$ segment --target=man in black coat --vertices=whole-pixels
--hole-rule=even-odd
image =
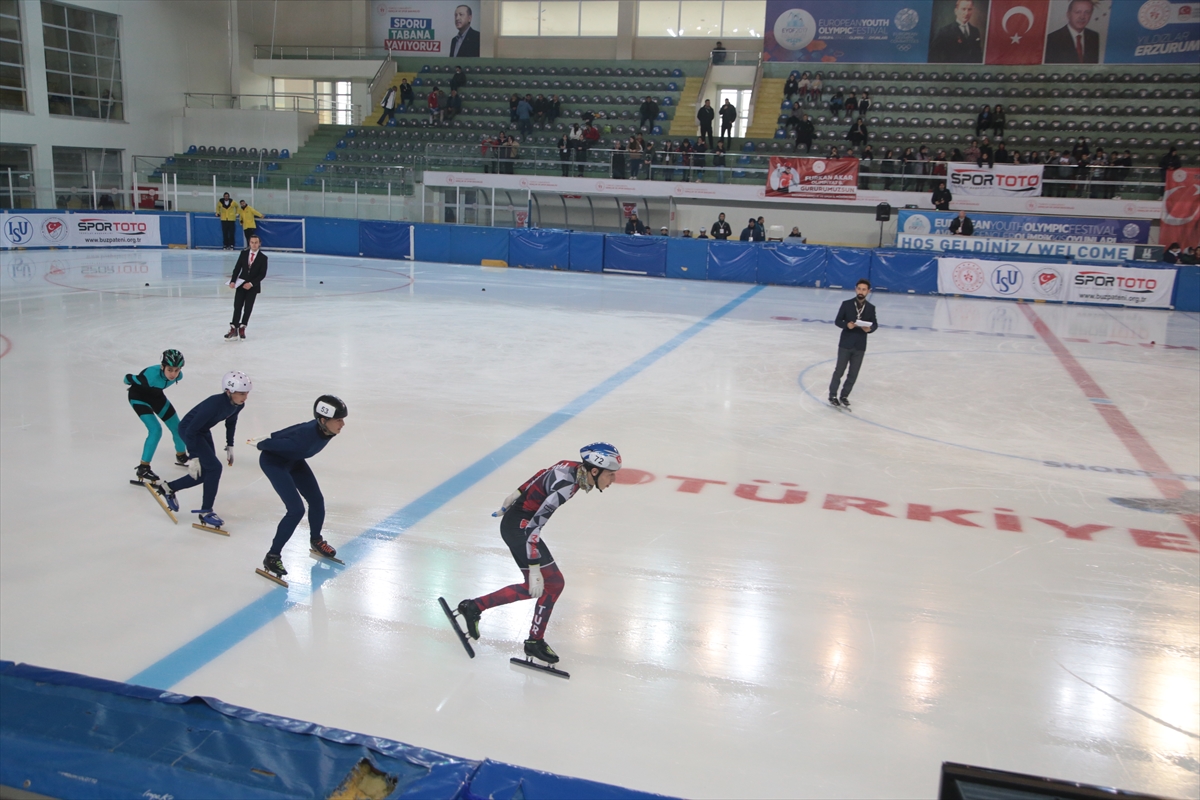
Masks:
[[[471,27],[473,15],[472,9],[466,5],[459,5],[455,8],[454,19],[458,34],[451,40],[449,57],[479,58],[480,54],[480,33]]]
[[[1099,33],[1087,28],[1094,10],[1093,0],[1072,0],[1067,9],[1067,25],[1052,32],[1047,36],[1044,60],[1045,64],[1099,64]]]
[[[705,99],[703,107],[697,113],[697,118],[700,128],[700,137],[706,137],[709,150],[714,147],[714,141],[713,124],[715,117],[715,111],[711,105],[711,100]]]
[[[977,64],[983,62],[983,48],[981,30],[969,22],[974,10],[974,0],[957,0],[954,9],[955,21],[938,30],[932,39],[929,49],[929,63],[972,63]]]
[[[811,152],[811,147],[816,134],[815,127],[808,115],[804,113],[796,127],[796,142],[793,148],[793,152],[797,151],[799,146],[802,144],[806,147],[806,153]]]
[[[625,229],[625,233],[631,235],[646,235],[646,230],[644,224],[639,220],[636,212],[632,212],[629,219],[626,224]]]
[[[965,210],[960,210],[957,217],[950,222],[949,229],[949,235],[972,236],[974,231],[973,221],[967,216]]]
[[[940,181],[937,188],[932,194],[931,201],[936,210],[945,211],[949,210],[949,206],[952,201],[952,193],[947,189],[945,181]]]
[[[722,141],[727,147],[731,146],[732,128],[738,117],[738,111],[727,98],[718,112],[722,121],[720,137]]]
[[[712,224],[710,234],[713,239],[724,241],[728,239],[732,233],[731,227],[724,217],[726,216],[722,211],[717,221]]]
[[[658,105],[651,96],[646,96],[645,100],[639,108],[639,119],[638,130],[640,131],[644,125],[648,124],[652,128],[660,110]]]
[[[829,388],[829,403],[834,406],[850,407],[849,396],[855,384],[866,349],[868,334],[877,330],[875,307],[866,299],[870,291],[870,282],[864,278],[855,283],[856,296],[843,302],[835,319],[835,323],[842,331],[839,342],[837,363]],[[849,371],[844,384],[839,388],[843,374],[849,366]]]
[[[229,281],[229,286],[235,290],[233,315],[229,331],[224,338],[229,339],[237,338],[246,339],[246,328],[257,296],[261,290],[261,283],[267,274],[268,258],[266,254],[260,251],[260,237],[256,234],[249,236],[248,249],[241,251]]]

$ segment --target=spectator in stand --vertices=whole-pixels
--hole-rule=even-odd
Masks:
[[[751,242],[756,240],[755,238],[757,231],[757,224],[755,218],[749,218],[748,225],[744,228],[739,237],[739,240],[743,242]]]
[[[557,145],[561,168],[562,177],[569,177],[570,167],[572,156],[572,148],[568,138],[568,134],[564,134],[558,141]]]
[[[544,95],[538,94],[532,103],[533,111],[533,122],[536,124],[541,124],[545,122],[548,103]]]
[[[803,235],[797,226],[794,226],[788,236],[789,239],[798,239],[798,244],[807,244],[807,239]]]
[[[611,160],[611,177],[615,180],[624,180],[626,177],[626,151],[624,143],[618,140],[612,153]]]
[[[800,78],[797,84],[798,101],[806,103],[808,102],[811,83],[810,73],[806,71]]]
[[[979,162],[980,154],[980,149],[977,141],[973,139],[968,142],[968,148],[963,155],[963,160],[967,162]]]
[[[1179,264],[1182,254],[1181,246],[1179,242],[1174,242],[1166,248],[1163,254],[1163,261],[1169,264]]]
[[[659,163],[666,168],[659,170],[659,174],[662,179],[668,181],[673,181],[675,176],[673,166],[675,161],[676,147],[672,141],[668,140],[659,151]]]
[[[561,114],[561,97],[556,95],[548,102],[547,111],[548,122],[554,123]]]
[[[991,127],[993,122],[992,112],[989,106],[984,105],[978,113],[975,127],[976,137],[979,137],[983,131]]]
[[[659,235],[666,237],[670,235],[668,226],[664,225],[660,227]]]
[[[979,147],[979,155],[977,161],[977,167],[982,167],[985,161],[989,168],[993,168],[995,163],[993,150],[988,137],[984,136],[980,142]]]
[[[896,168],[897,164],[894,151],[888,147],[884,152],[879,168],[880,172],[883,176],[883,189],[890,192],[894,180],[892,176],[896,173]]]
[[[384,125],[386,121],[393,121],[397,102],[397,89],[394,85],[388,88],[381,102],[381,108],[382,112],[376,124],[379,125]]]
[[[704,182],[707,163],[707,148],[703,140],[698,140],[693,149],[692,160],[694,171],[694,182]]]
[[[1115,150],[1111,162],[1112,167],[1110,170],[1111,179],[1113,182],[1113,187],[1114,197],[1116,192],[1121,190],[1123,182],[1129,180],[1132,174],[1133,160],[1131,152],[1127,149],[1123,154],[1117,154]]]
[[[835,91],[829,102],[829,111],[836,121],[845,106],[845,98],[843,94],[843,90],[839,87]]]
[[[1090,197],[1094,199],[1109,199],[1110,195],[1109,171],[1110,161],[1102,147],[1098,147],[1091,163],[1091,186]]]
[[[532,104],[532,96],[528,95],[518,101],[517,110],[517,117],[518,129],[523,139],[530,136],[532,132],[532,124],[531,120],[533,111]]]
[[[517,139],[511,135],[506,135],[507,155],[508,162],[507,167],[507,174],[514,174],[515,163],[519,155],[519,143]]]
[[[849,95],[846,96],[844,106],[847,121],[850,121],[852,117],[856,115],[858,107],[858,100],[855,92],[851,91]]]
[[[726,57],[726,49],[721,41],[718,41],[711,51],[711,64],[718,65],[725,63]]]
[[[691,231],[688,227],[682,230],[681,238],[685,238],[689,239],[693,238]]]
[[[462,98],[458,93],[458,89],[452,89],[449,98],[447,98],[447,108],[444,116],[447,121],[452,120],[462,112]]]
[[[831,145],[830,151],[827,157],[830,159],[837,159],[841,157],[838,146],[836,145]]]
[[[733,127],[738,118],[738,113],[736,109],[727,98],[719,111],[719,115],[721,119],[721,129],[720,136],[721,140],[726,147],[731,146],[732,134]]]
[[[874,154],[872,146],[868,145],[863,149],[860,157],[859,176],[859,189],[867,191],[870,187],[870,175],[875,172]]]
[[[801,114],[799,104],[793,104],[789,114],[784,123],[784,132],[790,134],[794,134],[794,129],[799,126],[801,119]]]
[[[813,141],[816,134],[815,127],[807,114],[803,114],[795,130],[796,141],[793,147],[793,152],[798,151],[798,147],[803,144],[806,149],[806,154],[811,152]]]
[[[643,160],[646,170],[647,180],[654,180],[655,171],[654,168],[658,157],[655,151],[655,146],[653,140],[648,141],[639,137],[642,142],[643,156]]]
[[[953,162],[963,162],[968,160],[959,148],[954,147],[948,159]]]
[[[1165,184],[1168,171],[1180,169],[1182,166],[1182,161],[1177,152],[1176,147],[1172,146],[1159,162],[1160,180]]]
[[[1073,195],[1080,198],[1084,197],[1086,194],[1085,188],[1088,180],[1091,176],[1092,159],[1089,153],[1081,153],[1076,160],[1075,167],[1071,179],[1075,184]]]
[[[635,137],[631,137],[628,146],[629,174],[630,178],[636,180],[640,179],[643,153],[640,141]]]
[[[1186,265],[1197,265],[1197,255],[1196,248],[1192,246],[1188,246],[1179,257],[1179,264]]]
[[[809,97],[810,101],[819,103],[823,101],[823,80],[822,73],[817,72],[813,78],[809,88]]]
[[[1007,120],[1005,110],[1001,104],[996,104],[992,112],[992,116],[991,127],[993,132],[993,136],[999,140],[1004,136]]]
[[[952,201],[952,194],[946,187],[945,181],[941,181],[932,194],[931,201],[935,209],[941,211],[946,211],[950,210],[950,204]]]
[[[486,133],[481,136],[480,145],[481,159],[483,163],[485,174],[490,174],[494,172],[494,167],[492,159],[494,152],[494,141]]]
[[[865,117],[869,111],[871,106],[871,101],[867,90],[864,89],[858,103],[858,112],[859,116]]]
[[[850,143],[853,148],[857,148],[861,147],[867,143],[869,135],[864,121],[860,116],[851,126],[845,137]]]
[[[793,71],[786,80],[783,92],[786,100],[793,101],[793,97],[799,98],[800,94],[799,80],[797,72]]]
[[[717,170],[717,176],[718,182],[722,184],[726,182],[726,155],[725,144],[719,144],[713,156],[713,165]]]
[[[648,94],[639,108],[639,118],[638,129],[639,131],[648,124],[652,130],[654,123],[658,116],[660,109],[658,105]]]
[[[1012,154],[1007,150],[1005,142],[1000,141],[994,154],[994,163],[1005,164],[1013,163]]]
[[[625,233],[629,235],[645,235],[646,231],[644,224],[639,219],[636,211],[632,211],[625,227]]]
[[[406,108],[411,108],[415,103],[415,95],[412,86],[408,83],[407,79],[402,79],[399,89],[400,105]]]
[[[725,218],[727,216],[723,212],[719,214],[718,220],[711,225],[711,234],[713,239],[721,241],[727,240],[731,236],[732,230]]]
[[[901,191],[913,191],[916,187],[916,176],[919,171],[919,163],[915,152],[912,147],[908,147],[904,151],[900,158],[900,171],[903,176],[901,184]]]
[[[461,66],[456,66],[455,71],[452,76],[449,84],[452,91],[456,89],[461,89],[466,86],[468,82],[466,73],[463,70]]]
[[[714,141],[713,124],[715,117],[715,109],[712,108],[710,99],[705,99],[703,106],[697,111],[697,119],[699,123],[699,135],[702,140],[706,138],[709,148],[713,147]]]
[[[950,235],[966,236],[972,236],[974,231],[974,225],[964,210],[960,210],[956,218],[952,220],[949,226],[949,231]]]
[[[578,177],[584,177],[585,163],[588,159],[588,155],[591,149],[599,143],[600,137],[600,130],[589,122],[583,129],[582,133],[583,143],[583,147],[576,152],[577,158],[577,173]]]
[[[439,96],[438,87],[433,86],[427,96],[427,107],[429,114],[429,124],[432,125],[441,121],[441,113],[439,109]]]
[[[509,100],[509,109],[510,123],[514,125],[517,123],[517,109],[521,99],[519,95],[514,93],[511,96]]]

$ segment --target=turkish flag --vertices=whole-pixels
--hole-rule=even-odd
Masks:
[[[1045,40],[1049,0],[993,0],[990,7],[990,16],[985,56],[985,63],[997,65],[1041,65]]]
[[[1200,168],[1182,168],[1167,171],[1159,240],[1165,248],[1176,242],[1182,247],[1200,247]]]

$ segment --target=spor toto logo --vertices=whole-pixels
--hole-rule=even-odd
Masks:
[[[59,217],[49,217],[42,223],[42,232],[45,239],[52,242],[59,242],[65,239],[69,233],[69,229],[65,221]]]
[[[993,271],[991,277],[992,286],[996,292],[1002,295],[1013,295],[1021,289],[1023,282],[1022,270],[1011,264],[1005,263],[997,266]]]
[[[971,261],[958,262],[952,272],[952,281],[959,290],[966,293],[973,293],[979,290],[983,285],[985,277],[984,270],[978,263]]]
[[[1036,272],[1033,279],[1033,287],[1036,292],[1044,297],[1051,298],[1057,297],[1061,290],[1063,282],[1061,273],[1056,269],[1049,267],[1044,267]]]
[[[803,9],[793,8],[787,10],[777,18],[773,31],[776,42],[785,49],[795,51],[805,48],[814,40],[817,28],[815,20],[811,13]]]

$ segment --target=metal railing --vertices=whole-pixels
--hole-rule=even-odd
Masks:
[[[368,94],[372,104],[366,113],[369,114],[380,105],[397,71],[394,59],[389,54],[381,63],[368,87]]]
[[[758,66],[762,60],[762,50],[712,50],[710,54],[710,66]]]
[[[341,113],[347,115],[347,120],[361,120],[361,104],[340,104],[330,97],[308,94],[242,94],[194,93],[185,93],[185,107],[223,109],[297,111],[315,113],[328,112],[334,115]],[[344,124],[358,124],[348,121]]]
[[[316,46],[254,45],[254,59],[340,60],[375,60],[389,56],[391,51],[381,47],[333,46]]]

